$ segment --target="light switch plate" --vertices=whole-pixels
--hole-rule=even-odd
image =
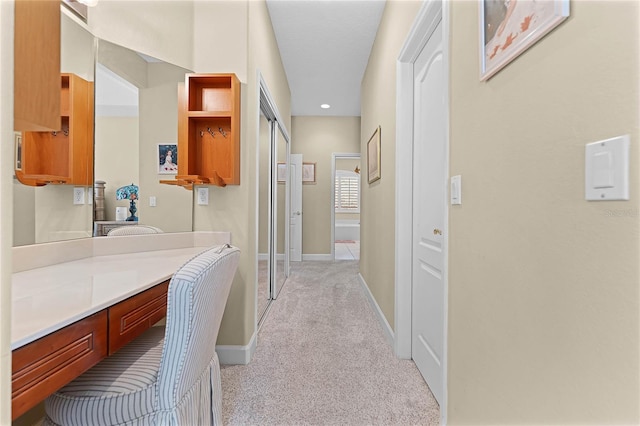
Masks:
[[[85,188],[83,187],[74,187],[73,192],[73,204],[76,205],[84,205],[85,203]]]
[[[451,176],[450,189],[450,199],[451,205],[462,205],[461,196],[461,175],[457,175],[452,177]]]
[[[197,189],[197,204],[200,205],[208,205],[209,195],[209,188],[205,187],[201,187]]]
[[[156,196],[150,196],[149,199],[149,206],[152,207],[156,207],[157,205],[157,203]]]
[[[585,200],[596,201],[629,200],[629,148],[630,142],[629,135],[621,136],[587,144],[585,151]]]

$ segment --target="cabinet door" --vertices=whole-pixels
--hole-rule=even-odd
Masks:
[[[48,131],[59,130],[61,125],[60,110],[60,2],[45,0],[15,0],[14,56],[14,131]]]

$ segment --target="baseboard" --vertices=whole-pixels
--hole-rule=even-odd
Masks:
[[[302,256],[302,260],[305,261],[333,261],[332,255],[330,254],[303,254]]]
[[[249,363],[256,349],[256,334],[254,333],[249,343],[245,346],[235,345],[216,345],[216,351],[219,358],[220,364],[231,365],[245,365]]]
[[[261,261],[265,261],[269,259],[269,254],[267,253],[259,253],[258,256],[258,260]],[[276,260],[279,261],[284,261],[284,254],[277,254],[276,256]]]
[[[362,275],[359,272],[358,276],[359,280],[365,291],[368,300],[375,313],[382,328],[386,338],[392,349],[393,349],[394,345],[394,332],[380,308]]]

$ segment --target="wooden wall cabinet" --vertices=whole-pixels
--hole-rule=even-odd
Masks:
[[[60,60],[60,33],[61,21],[60,2],[45,0],[16,0],[14,11],[15,22],[14,33],[14,131],[52,131],[60,128],[60,109],[59,86]]]
[[[23,132],[22,137],[21,158],[15,169],[16,176],[21,183],[33,186],[41,186],[49,183],[56,184],[67,184],[85,186],[93,185],[93,111],[94,107],[93,96],[93,83],[85,80],[74,74],[58,74],[59,84],[58,95],[60,102],[60,127],[53,131],[41,132]]]
[[[174,181],[160,181],[164,183],[181,185],[191,190],[193,184],[210,184],[219,186],[240,185],[240,82],[235,74],[186,74],[185,84],[179,88],[178,135],[178,172]]]

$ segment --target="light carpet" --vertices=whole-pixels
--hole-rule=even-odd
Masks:
[[[274,301],[258,336],[257,350],[250,364],[242,366],[222,366],[223,410],[224,423],[232,425],[435,425],[439,423],[439,408],[413,361],[396,359],[368,302],[358,278],[358,262],[304,262],[296,264],[278,299]]]

